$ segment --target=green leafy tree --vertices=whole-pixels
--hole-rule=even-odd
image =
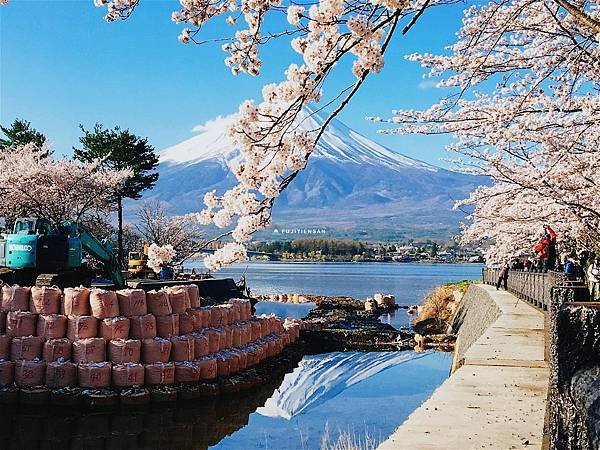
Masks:
[[[0,137],[0,150],[5,150],[14,147],[31,143],[35,144],[36,148],[41,149],[46,141],[46,137],[40,132],[31,127],[30,122],[22,119],[16,119],[8,128],[0,125],[0,129],[4,135],[4,137]]]
[[[120,262],[124,260],[123,245],[123,200],[127,198],[134,199],[140,199],[142,192],[153,187],[157,180],[159,175],[155,170],[158,164],[158,160],[153,146],[148,143],[148,139],[139,137],[127,130],[121,130],[118,126],[113,129],[104,129],[101,124],[96,124],[90,132],[80,125],[81,130],[84,134],[79,140],[83,148],[79,149],[74,148],[74,157],[84,162],[89,162],[100,159],[104,168],[111,169],[130,169],[134,174],[114,192],[114,198],[118,214],[118,253]]]

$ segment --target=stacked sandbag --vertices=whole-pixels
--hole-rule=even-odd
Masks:
[[[48,362],[52,362],[60,359],[67,360],[71,360],[72,350],[72,344],[70,340],[66,338],[62,338],[60,339],[50,339],[45,341],[43,345],[43,357],[44,361]]]
[[[199,287],[195,284],[190,284],[184,286],[187,290],[188,297],[190,302],[191,308],[199,308],[201,305],[201,300],[199,294]]]
[[[56,314],[60,313],[62,291],[57,287],[39,286],[32,286],[30,293],[30,305],[29,310],[34,313],[39,314]]]
[[[221,313],[220,321],[220,325],[224,326],[229,325],[236,321],[235,316],[234,306],[231,304],[223,304],[221,305],[217,305],[216,308],[219,308]]]
[[[217,328],[220,334],[221,334],[220,343],[220,349],[229,348],[233,346],[233,331],[231,327],[227,326],[222,326]]]
[[[142,385],[166,385],[174,383],[195,383],[232,375],[278,354],[298,337],[301,321],[283,321],[272,315],[251,318],[249,300],[234,299],[224,304],[208,307],[201,307],[198,286],[191,285],[171,287],[146,293],[138,289],[127,289],[116,292],[80,287],[65,289],[64,296],[57,287],[24,288],[17,286],[3,286],[0,322],[0,385],[34,386],[46,384],[51,390],[77,386],[84,388],[123,388]]]
[[[130,327],[130,319],[122,316],[118,316],[104,319],[100,322],[100,329],[99,336],[107,340],[126,339],[129,337]]]
[[[146,293],[141,289],[123,289],[116,292],[119,304],[120,314],[126,317],[141,316],[145,316],[148,312],[146,298]]]
[[[220,349],[220,345],[221,335],[218,330],[212,328],[208,328],[204,330],[204,334],[207,336],[209,345],[209,353],[217,353]]]
[[[200,370],[200,379],[204,381],[209,381],[213,380],[217,378],[217,361],[215,357],[211,356],[204,356],[204,357],[197,359],[196,362],[197,365]]]
[[[251,341],[255,341],[261,338],[261,325],[259,320],[258,319],[254,319],[250,321],[251,329]]]
[[[157,291],[153,290],[146,293],[147,308],[149,313],[157,317],[170,315],[173,312],[169,301],[169,297],[166,291],[162,290]]]
[[[172,345],[171,341],[167,339],[157,337],[152,339],[143,339],[141,347],[141,359],[144,364],[159,363],[159,362],[164,363],[169,362],[171,353]]]
[[[179,313],[179,334],[184,335],[192,332],[196,330],[195,325],[195,320],[194,316],[191,312]]]
[[[175,381],[175,367],[174,363],[168,363],[156,362],[158,363],[144,364],[145,378],[145,383],[148,385],[172,385]]]
[[[194,360],[195,356],[194,339],[189,336],[176,336],[171,338],[172,347],[171,348],[171,360],[175,362],[181,362]]]
[[[168,338],[179,335],[179,314],[169,314],[171,315],[159,316],[156,317],[156,335],[164,338]]]
[[[82,339],[73,342],[72,354],[72,358],[75,363],[92,363],[90,362],[98,363],[106,361],[106,341],[101,338],[88,338]]]
[[[193,328],[193,331],[198,331],[204,328],[204,319],[205,314],[203,312],[201,308],[191,308],[185,313],[190,316],[191,316]],[[181,323],[181,318],[180,321]]]
[[[17,387],[28,387],[44,385],[45,381],[46,365],[45,361],[37,360],[30,361],[28,360],[19,360],[14,363],[14,379]]]
[[[196,362],[192,361],[185,361],[181,362],[175,362],[175,381],[181,383],[197,383],[200,379],[201,370],[199,366]]]
[[[6,335],[10,337],[17,337],[34,335],[36,330],[37,315],[27,311],[9,311],[7,315],[6,328]]]
[[[225,353],[221,352],[216,354],[217,368],[217,375],[220,377],[224,377],[230,375],[231,371],[230,370],[230,357]]]
[[[238,347],[242,345],[241,340],[241,329],[238,325],[234,324],[234,325],[226,327],[227,331],[231,334],[231,345],[228,345],[228,347]]]
[[[100,289],[92,289],[90,295],[90,299],[91,315],[96,318],[101,320],[107,318],[119,316],[119,305],[116,292]]]
[[[57,389],[77,386],[77,365],[71,362],[60,359],[56,361],[48,362],[46,364],[45,383],[48,388]]]
[[[1,295],[2,295],[1,309],[6,312],[13,311],[28,311],[29,307],[29,303],[30,289],[26,287],[21,287],[16,284],[12,286],[8,285],[2,285]]]
[[[210,327],[217,327],[221,324],[222,314],[221,309],[217,307],[212,307],[208,310],[210,310],[210,321],[209,323]]]
[[[98,333],[98,321],[95,317],[89,316],[69,316],[67,322],[67,336],[69,340],[74,341],[88,338],[97,337]]]
[[[10,350],[10,359],[13,361],[25,360],[29,361],[36,360],[41,360],[42,356],[42,351],[43,339],[35,336],[26,336],[22,337],[16,337],[12,339]]]
[[[117,340],[112,340],[108,342],[108,359],[112,364],[140,363],[141,355],[141,340],[125,339],[119,339]]]
[[[209,340],[208,336],[202,333],[198,332],[194,332],[190,334],[194,341],[194,359],[197,359],[201,357],[206,356],[210,353],[209,344]]]
[[[210,324],[211,320],[211,308],[209,307],[203,307],[199,308],[201,316],[202,328],[207,328],[211,326]]]
[[[123,364],[112,365],[112,385],[118,388],[121,388],[144,385],[144,366],[136,363],[127,363]]]
[[[100,362],[98,363],[83,363],[78,365],[78,383],[81,388],[89,388],[98,389],[110,387],[111,381],[111,364],[107,362]]]
[[[232,299],[228,302],[233,305],[237,308],[239,308],[240,314],[240,318],[236,320],[245,321],[250,320],[251,316],[251,308],[252,308],[250,300],[246,299]]]
[[[134,339],[144,339],[153,338],[157,336],[157,328],[156,317],[152,314],[148,314],[141,316],[135,316],[130,318],[130,329],[129,336]]]
[[[53,339],[64,338],[67,333],[67,317],[59,314],[40,314],[37,319],[36,336],[46,339]]]
[[[171,305],[172,313],[177,314],[184,313],[187,309],[191,308],[190,300],[188,294],[188,292],[186,288],[182,286],[166,287],[165,292],[167,293],[170,305]]]
[[[69,288],[64,289],[64,295],[61,312],[65,315],[70,316],[89,316],[91,311],[90,306],[90,289],[82,286],[79,287]]]

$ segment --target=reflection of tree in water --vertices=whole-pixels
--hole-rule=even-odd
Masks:
[[[137,449],[155,449],[200,450],[216,444],[224,438],[247,425],[249,416],[270,397],[283,380],[281,375],[253,391],[214,398],[205,398],[188,405],[182,403],[166,406],[155,406],[138,410],[115,410],[103,412],[90,412],[55,410],[44,407],[10,407],[0,410],[0,448],[33,450],[38,449],[84,449],[88,450]]]

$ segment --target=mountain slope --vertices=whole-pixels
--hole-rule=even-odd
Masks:
[[[407,157],[391,150],[355,132],[335,119],[327,128],[307,166],[276,202],[273,219],[276,223],[287,228],[306,227],[326,228],[329,235],[372,238],[427,237],[445,237],[457,232],[462,213],[452,210],[453,201],[464,197],[485,180],[439,168]],[[160,153],[159,179],[154,190],[147,197],[157,198],[168,203],[172,213],[180,214],[201,209],[203,193],[215,189],[220,193],[234,185],[236,181],[228,167],[241,156],[231,143],[225,131],[232,117],[220,117],[196,129],[199,133],[190,139],[168,148]],[[305,116],[299,125],[306,130],[315,130],[323,120],[317,115]]]

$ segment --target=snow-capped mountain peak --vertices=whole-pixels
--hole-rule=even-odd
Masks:
[[[312,157],[327,159],[341,163],[346,163],[376,165],[384,165],[393,170],[401,170],[409,167],[435,171],[436,167],[407,157],[389,149],[352,130],[340,121],[334,118],[327,127],[318,144]],[[219,117],[195,128],[199,133],[191,138],[162,151],[159,156],[160,162],[168,164],[195,164],[207,160],[216,159],[230,166],[239,159],[239,152],[232,143],[226,131],[234,119],[234,115]],[[298,128],[314,133],[319,129],[325,120],[320,114],[308,111],[303,111],[298,120]]]
[[[318,226],[327,228],[332,236],[357,237],[361,239],[415,236],[446,237],[456,234],[464,214],[451,210],[455,200],[465,198],[472,190],[485,181],[480,178],[449,171],[412,159],[389,149],[354,131],[338,120],[331,120],[306,167],[277,199],[273,216],[274,223],[289,225],[297,228]],[[204,207],[202,199],[206,192],[215,190],[219,195],[236,185],[237,181],[230,168],[242,156],[231,142],[227,130],[234,116],[217,118],[195,128],[197,134],[189,139],[166,149],[160,154],[159,177],[154,189],[145,196],[165,202],[173,214],[182,214],[199,211]],[[319,114],[306,113],[298,121],[298,127],[311,132],[318,130],[324,120]]]
[[[193,164],[212,159],[217,159],[225,161],[229,161],[236,157],[239,153],[237,149],[233,146],[227,132],[229,125],[233,122],[234,116],[230,115],[228,116],[220,116],[194,128],[193,131],[200,132],[193,137],[175,145],[167,148],[160,152],[159,157],[160,163],[173,164]]]

